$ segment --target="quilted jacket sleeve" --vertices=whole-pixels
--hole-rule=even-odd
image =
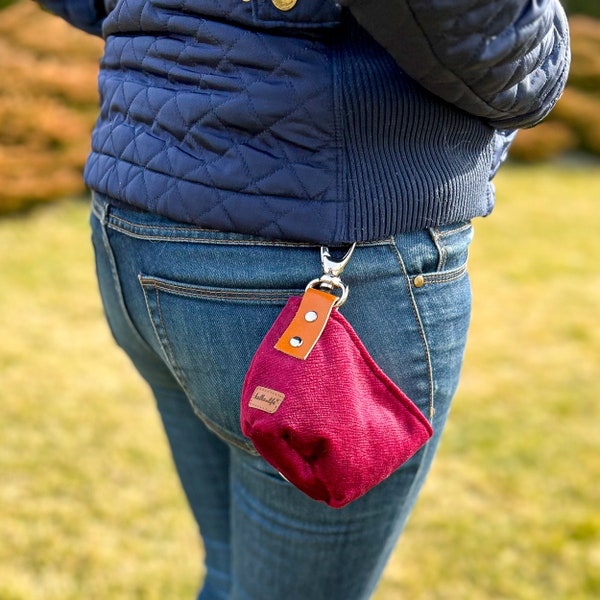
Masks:
[[[485,120],[496,129],[510,129],[533,126],[546,116],[560,97],[566,83],[570,59],[570,52],[567,20],[559,0],[416,0],[339,0],[340,4],[347,6],[361,25],[392,54],[402,69],[429,91],[458,107]]]
[[[103,19],[107,16],[107,7],[112,0],[34,0],[39,4],[54,14],[63,18],[72,25],[89,33],[94,35],[101,36],[101,28]]]

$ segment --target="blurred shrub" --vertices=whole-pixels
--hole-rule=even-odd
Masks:
[[[555,157],[568,150],[577,150],[600,155],[600,19],[582,15],[572,15],[570,20],[572,52],[573,56],[568,84],[563,96],[551,114],[543,123],[532,129],[520,131],[511,150],[511,157],[526,161],[533,161]]]
[[[0,171],[0,213],[10,212],[32,203],[81,193],[85,191],[81,173],[89,148],[90,132],[96,117],[98,102],[96,88],[97,68],[102,42],[74,29],[59,19],[44,12],[32,1],[14,3],[0,13]]]
[[[569,14],[584,14],[598,18],[600,18],[600,3],[596,0],[564,0],[562,2]]]

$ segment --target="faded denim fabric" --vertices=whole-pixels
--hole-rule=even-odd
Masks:
[[[244,376],[254,352],[290,295],[300,295],[307,282],[321,274],[318,246],[206,230],[150,214],[111,205],[105,197],[95,195],[91,220],[101,296],[113,335],[153,390],[181,481],[200,530],[206,552],[206,576],[199,600],[342,600],[365,600],[371,596],[422,486],[438,444],[459,378],[470,313],[470,286],[465,263],[473,230],[468,222],[426,230],[379,241],[359,244],[342,277],[350,288],[349,299],[341,310],[381,368],[433,422],[435,437],[407,463],[376,488],[343,509],[333,509],[304,496],[259,457],[239,429],[239,399]]]

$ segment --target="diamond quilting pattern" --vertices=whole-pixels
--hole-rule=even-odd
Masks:
[[[173,176],[187,178],[193,169],[195,181],[203,175],[197,170],[199,162],[218,179],[211,182],[224,189],[251,190],[263,179],[282,169],[290,170],[289,184],[294,188],[278,190],[275,194],[317,197],[324,193],[322,177],[317,186],[312,183],[303,184],[301,174],[312,168],[321,169],[327,165],[334,135],[332,94],[325,55],[305,48],[283,54],[278,64],[270,53],[267,57],[255,52],[252,57],[257,66],[254,78],[236,73],[236,62],[245,55],[245,48],[233,45],[214,71],[199,63],[193,76],[190,68],[188,77],[196,80],[195,90],[188,81],[176,82],[174,72],[170,70],[167,78],[151,75],[152,67],[141,77],[132,77],[131,72],[104,71],[101,77],[103,117],[110,114],[114,129],[103,142],[98,135],[94,145],[95,152],[106,153],[108,137],[116,145],[123,138],[130,144],[129,135],[142,125],[150,127],[152,133],[167,146],[177,147],[182,156],[174,165]],[[233,180],[227,168],[227,161],[237,161],[241,156],[252,169],[246,173],[238,172]],[[123,160],[133,160],[133,156],[123,148],[112,146]],[[139,50],[140,40],[134,38],[131,43]],[[117,130],[120,126],[127,129],[123,137]],[[142,59],[142,65],[152,65],[150,60]],[[129,54],[126,44],[122,52]],[[301,72],[308,73],[308,78],[301,76]]]
[[[542,5],[522,11],[517,0],[504,3],[434,0],[437,35],[426,37],[429,14],[423,2],[395,3],[410,49],[390,55],[333,0],[299,0],[291,11],[278,11],[269,0],[119,0],[102,27],[108,42],[100,76],[101,116],[93,136],[93,151],[86,167],[86,180],[92,189],[134,205],[202,226],[326,243],[370,239],[488,213],[491,146],[495,125],[510,128],[537,121],[556,102],[562,83],[547,76],[561,60],[563,76],[568,62],[560,14],[554,22]],[[375,15],[360,12],[361,3],[355,3],[353,15],[376,37]]]
[[[186,220],[207,219],[211,226],[233,227],[240,218],[239,202],[241,196],[265,217],[258,229],[277,229],[277,222],[298,210],[295,203],[268,203],[264,197],[288,199],[298,198],[315,200],[317,205],[336,200],[336,157],[331,59],[327,47],[316,38],[305,39],[262,31],[253,31],[222,22],[208,21],[193,14],[169,13],[169,8],[193,12],[195,3],[160,0],[147,3],[135,13],[125,1],[106,23],[107,45],[100,78],[101,118],[93,137],[93,150],[85,175],[100,192]],[[179,19],[177,30],[186,34],[168,38],[142,33],[149,19],[156,23],[175,18]],[[202,11],[217,15],[233,5],[215,0],[202,5]],[[231,192],[236,192],[234,211]]]

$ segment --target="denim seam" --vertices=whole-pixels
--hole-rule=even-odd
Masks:
[[[125,227],[116,223],[114,217],[108,227],[131,237],[152,241],[186,242],[209,243],[229,245],[275,246],[281,247],[308,248],[318,248],[318,244],[304,243],[297,243],[274,240],[264,240],[222,239],[192,235],[184,235],[177,237],[180,233],[198,232],[198,233],[214,231],[216,233],[224,233],[218,231],[203,229],[198,229],[191,227],[164,227],[156,226],[146,227],[125,221],[130,227]],[[145,230],[151,230],[159,233],[152,234],[144,233]],[[162,230],[164,234],[160,233]]]
[[[100,223],[104,225],[105,219],[105,210],[102,209],[99,202],[94,194],[92,194],[91,210],[93,215],[97,218]]]
[[[145,288],[142,283],[141,275],[137,275],[144,294],[146,306],[152,325],[154,332],[159,343],[165,360],[174,376],[178,382],[185,390],[187,395],[188,391],[182,383],[179,370],[173,367],[172,360],[173,354],[168,340],[166,336],[162,336],[157,328],[153,313],[148,303],[148,297],[145,292]],[[160,304],[159,288],[154,287],[152,290],[155,296],[157,309],[157,314],[163,331],[165,330],[165,326]]]
[[[427,273],[418,275],[423,278],[425,284],[432,284],[447,283],[455,281],[459,279],[465,275],[467,271],[467,262],[466,262],[458,268],[444,273]],[[413,281],[414,283],[414,276]]]
[[[470,220],[458,226],[442,230],[441,227],[436,227],[437,232],[440,237],[445,237],[459,233],[472,228],[472,224]]]
[[[304,290],[255,290],[233,289],[221,289],[198,286],[187,286],[160,280],[140,274],[139,279],[142,286],[152,287],[156,290],[161,290],[167,293],[171,293],[175,295],[194,298],[205,298],[217,300],[244,300],[248,301],[257,300],[275,303],[287,302],[290,297],[294,295],[302,294]]]
[[[147,347],[148,345],[131,319],[124,300],[122,288],[119,278],[114,254],[108,237],[107,224],[109,217],[109,204],[104,207],[98,206],[94,201],[92,210],[94,215],[99,218],[102,234],[102,242],[109,261],[111,274],[114,284],[118,302],[123,315],[126,321],[128,326],[136,337],[139,343]]]
[[[431,227],[429,231],[430,236],[438,252],[438,261],[436,270],[440,271],[444,270],[447,260],[447,251],[445,247],[441,242],[441,235],[439,229],[436,227]]]
[[[161,241],[166,239],[172,242],[192,242],[234,245],[269,246],[297,248],[320,248],[319,244],[308,242],[296,242],[274,239],[221,239],[200,235],[211,233],[221,234],[225,232],[203,228],[185,224],[179,226],[162,226],[158,225],[146,226],[111,214],[107,226],[112,229],[131,237],[153,241]],[[358,243],[357,245],[362,247],[384,245],[389,244],[389,238]],[[350,244],[336,244],[336,246],[346,246]],[[145,233],[149,231],[156,233]]]
[[[432,421],[435,409],[434,402],[433,368],[431,362],[431,356],[427,339],[412,288],[411,279],[408,275],[405,264],[394,238],[392,236],[392,248],[396,255],[398,263],[405,280],[405,284],[409,295],[412,311],[418,326],[419,332],[423,345],[426,360],[429,392],[429,420]]]
[[[157,340],[164,355],[164,359],[170,370],[185,394],[189,405],[196,416],[210,429],[222,439],[234,445],[241,450],[248,452],[252,454],[257,454],[250,444],[246,445],[207,418],[195,405],[191,400],[191,394],[182,371],[174,359],[174,355],[170,346],[167,336],[161,336],[156,326],[152,311],[148,303],[148,297],[146,293],[146,288],[143,284],[141,274],[138,277],[144,296],[147,311]],[[159,318],[162,329],[166,332],[166,327],[164,321],[160,303],[159,287],[153,285],[153,290],[156,296],[157,313]]]
[[[221,439],[242,451],[250,454],[254,456],[259,456],[258,452],[250,442],[243,442],[233,436],[225,429],[215,423],[200,411],[188,398],[188,403],[194,413],[206,426],[210,430]]]
[[[448,251],[444,243],[444,238],[461,233],[472,228],[472,223],[469,221],[458,226],[443,230],[439,227],[433,227],[429,229],[429,233],[439,253],[439,258],[437,267],[437,271],[443,271],[446,267],[448,256]]]

